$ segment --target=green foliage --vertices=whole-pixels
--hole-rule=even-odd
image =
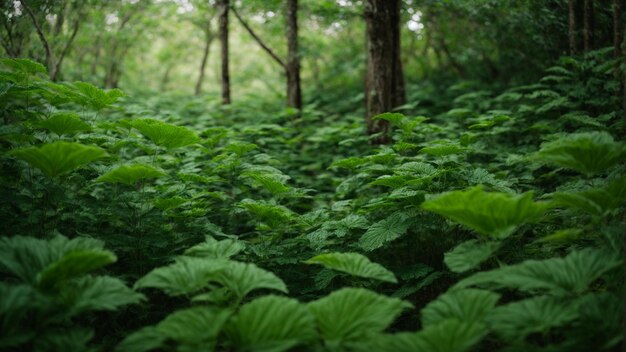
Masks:
[[[312,314],[308,311],[306,306],[294,299],[269,295],[254,300],[242,306],[236,316],[232,318],[226,327],[225,332],[231,342],[238,350],[253,351],[286,351],[304,343],[310,342],[316,339],[315,322]]]
[[[136,129],[158,146],[162,146],[169,150],[183,147],[200,142],[200,138],[192,131],[187,128],[166,123],[153,119],[140,119],[131,121],[131,126]]]
[[[450,319],[456,319],[463,322],[474,323],[484,322],[485,318],[492,312],[501,295],[488,291],[475,289],[460,289],[447,292],[428,304],[421,312],[422,325],[426,327],[435,325]]]
[[[38,123],[40,127],[47,129],[59,136],[66,135],[71,135],[75,134],[79,132],[87,131],[91,130],[91,126],[88,124],[82,121],[78,115],[74,113],[56,113],[49,118]]]
[[[367,257],[357,253],[330,253],[326,254],[320,254],[306,261],[309,264],[320,264],[327,268],[347,273],[356,276],[366,278],[370,278],[386,282],[397,283],[397,280],[394,274],[379,264],[371,262]]]
[[[562,206],[582,210],[594,216],[601,218],[606,216],[611,212],[617,209],[623,204],[623,200],[626,195],[626,177],[621,177],[605,187],[588,189],[580,192],[558,192],[552,195],[556,204]]]
[[[119,183],[131,186],[135,185],[137,182],[153,178],[158,178],[166,175],[165,173],[151,166],[138,164],[132,165],[122,165],[115,168],[96,179],[96,182],[113,183]]]
[[[400,213],[396,213],[370,226],[367,231],[363,234],[359,240],[359,246],[366,251],[371,251],[381,247],[386,243],[394,240],[400,237],[406,232],[410,225],[409,218],[404,214]]]
[[[26,161],[32,166],[39,169],[47,176],[53,178],[73,171],[96,160],[107,156],[107,153],[101,148],[74,143],[60,141],[46,144],[39,147],[31,147],[13,150],[12,154],[17,158]]]
[[[110,106],[120,98],[124,96],[124,94],[121,90],[117,89],[106,90],[100,89],[91,84],[84,82],[75,82],[71,84],[77,91],[77,95],[74,99],[79,103],[95,110],[100,110]]]
[[[535,159],[562,167],[572,169],[587,175],[591,175],[600,173],[620,162],[626,159],[626,144],[619,142],[615,142],[612,136],[605,132],[591,132],[583,133],[571,134],[551,142],[545,143],[541,148],[534,156]]]
[[[496,241],[482,242],[475,240],[468,240],[455,247],[454,249],[444,254],[444,262],[452,272],[461,273],[475,268],[494,254],[500,248],[500,243]]]
[[[473,229],[480,234],[499,239],[508,237],[522,224],[539,220],[548,208],[548,204],[531,200],[533,196],[531,191],[520,195],[514,195],[503,193],[487,192],[479,185],[468,190],[447,192],[427,201],[422,204],[423,209],[442,215]]]
[[[210,236],[206,236],[204,242],[189,248],[184,253],[185,255],[194,257],[211,258],[217,259],[224,258],[229,258],[239,253],[246,248],[243,242],[231,239],[227,239],[219,241]]]
[[[314,316],[325,343],[331,348],[357,342],[370,338],[372,334],[379,333],[386,329],[403,310],[413,307],[410,303],[399,299],[386,297],[365,289],[351,288],[345,288],[334,292],[329,295],[308,304],[308,307]]]

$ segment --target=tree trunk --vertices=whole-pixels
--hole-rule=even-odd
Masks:
[[[287,106],[300,110],[302,109],[302,100],[300,76],[300,61],[298,53],[298,27],[297,20],[298,0],[287,0],[286,18],[287,26],[287,31],[288,55],[285,67],[285,69],[287,80]]]
[[[197,96],[201,93],[203,81],[205,76],[205,69],[208,59],[211,44],[214,38],[214,37],[209,28],[207,30],[204,49],[201,63],[199,75],[195,88],[194,94]]]
[[[170,73],[174,66],[173,64],[169,64],[166,68],[166,69],[163,76],[162,77],[160,87],[161,92],[165,92],[167,89],[167,85],[169,84],[170,78]]]
[[[576,0],[569,0],[568,6],[569,8],[569,25],[568,29],[569,45],[569,52],[571,56],[575,55],[577,53],[576,32]]]
[[[392,29],[392,52],[394,63],[393,68],[392,85],[393,89],[392,96],[392,108],[406,104],[406,97],[404,77],[403,70],[403,66],[401,58],[401,0],[390,1],[391,12],[390,10],[390,22],[393,27]]]
[[[584,51],[587,52],[593,50],[594,44],[594,24],[595,20],[594,15],[594,9],[593,0],[584,0],[584,29],[583,27]]]
[[[617,60],[621,56],[622,52],[621,49],[622,40],[621,36],[622,32],[621,24],[622,26],[621,15],[621,6],[622,0],[614,0],[613,9],[613,18],[614,40],[614,56]],[[617,70],[619,70],[619,66],[617,66]]]
[[[229,52],[228,41],[229,37],[228,32],[228,24],[229,0],[220,0],[219,5],[219,34],[221,45],[221,70],[222,100],[222,104],[226,105],[231,103],[230,86],[229,63]]]
[[[392,22],[393,12],[399,0],[366,0],[364,15],[366,21],[367,53],[367,68],[365,89],[366,111],[366,121],[368,135],[380,133],[380,136],[371,143],[379,144],[390,143],[388,132],[390,124],[384,120],[372,120],[372,117],[382,113],[391,111],[395,100],[394,94],[396,81],[395,77],[397,60],[394,55],[400,54],[394,50],[394,31],[396,24]]]

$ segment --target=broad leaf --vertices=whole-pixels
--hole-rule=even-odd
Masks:
[[[521,263],[475,274],[459,282],[457,286],[461,287],[476,286],[483,286],[493,288],[515,288],[519,290],[529,292],[544,291],[559,295],[570,295],[583,292],[596,280],[604,274],[620,265],[621,261],[603,251],[589,248],[571,253],[563,258],[554,258],[543,260],[528,260]]]
[[[167,174],[153,167],[146,165],[134,164],[136,165],[122,165],[108,172],[96,179],[96,182],[117,183],[125,184],[131,186],[140,181],[153,178],[158,178]]]
[[[82,251],[73,251],[69,252],[59,259],[51,264],[38,274],[37,279],[39,288],[51,288],[66,280],[84,275],[94,270],[114,262],[118,259],[112,252],[106,251],[84,250]]]
[[[626,160],[626,144],[621,142],[615,142],[612,136],[605,132],[589,132],[572,134],[542,145],[541,150],[534,155],[535,159],[557,165],[561,167],[572,169],[588,175],[596,174],[604,171],[618,163]]]
[[[12,154],[16,157],[27,162],[32,166],[39,169],[47,176],[53,178],[58,176],[75,170],[85,165],[103,157],[108,156],[106,152],[100,148],[92,146],[88,146],[77,143],[59,141],[37,147],[31,147],[14,150]]]
[[[374,279],[387,282],[397,283],[397,279],[393,273],[377,263],[372,262],[366,257],[357,253],[329,253],[327,254],[320,254],[306,261],[309,264],[320,264],[327,268],[347,273],[355,276]]]
[[[239,253],[245,248],[245,244],[239,240],[227,239],[219,241],[210,236],[206,236],[205,241],[190,248],[183,253],[188,256],[209,258],[213,258],[217,259],[222,258],[227,259]]]
[[[363,249],[369,251],[382,247],[386,243],[395,240],[405,233],[410,225],[409,219],[405,214],[399,213],[394,213],[388,217],[370,226],[370,227],[362,236],[359,241],[359,246]]]
[[[177,344],[185,346],[187,350],[213,350],[218,335],[231,314],[231,310],[208,307],[195,307],[190,309],[179,310],[171,314],[158,324],[156,328],[159,333],[176,342]]]
[[[452,318],[468,323],[483,322],[484,318],[493,310],[501,295],[486,290],[470,289],[462,289],[460,290],[452,290],[440,296],[435,300],[431,302],[421,311],[422,321],[422,325],[426,327],[434,325]]]
[[[532,191],[519,195],[513,195],[505,193],[485,192],[482,186],[477,186],[467,190],[447,192],[426,201],[422,205],[422,209],[442,215],[454,221],[471,228],[481,234],[496,238],[505,238],[512,234],[521,224],[539,220],[550,205],[546,203],[532,201]]]
[[[154,143],[159,146],[169,149],[173,149],[195,144],[200,142],[200,138],[191,130],[185,127],[173,125],[152,119],[141,119],[132,121],[131,125]]]
[[[143,295],[134,291],[119,279],[107,276],[86,276],[79,279],[66,283],[60,292],[60,301],[64,302],[67,307],[67,316],[74,316],[86,311],[101,310],[114,310],[122,306],[139,303],[145,299]]]
[[[230,341],[241,351],[274,352],[287,351],[297,346],[314,340],[317,336],[314,318],[304,305],[294,299],[271,295],[264,296],[242,306],[237,315],[233,317],[225,329]]]
[[[232,261],[228,261],[227,266],[222,270],[213,276],[213,280],[223,285],[233,291],[238,298],[243,298],[250,292],[257,289],[270,289],[280,291],[285,293],[289,292],[284,282],[274,274],[270,272],[260,268],[254,264],[250,263],[244,263]]]
[[[607,215],[612,211],[621,207],[626,196],[626,177],[622,177],[610,183],[607,187],[590,189],[579,192],[569,193],[571,192],[559,192],[552,195],[556,204],[567,207],[582,210],[596,217],[603,217]]]
[[[40,127],[47,129],[56,134],[60,136],[63,135],[71,135],[83,131],[88,131],[92,128],[88,124],[82,121],[79,116],[75,113],[56,113],[49,118],[38,123]]]
[[[381,332],[387,328],[403,310],[412,307],[410,303],[396,298],[392,298],[361,288],[344,288],[308,304],[309,308],[314,315],[323,338],[331,345],[340,345],[344,342],[357,341],[368,338],[373,334]]]
[[[493,241],[483,242],[476,240],[469,240],[460,244],[450,251],[444,254],[444,262],[452,272],[461,273],[475,268],[494,254],[500,248],[500,242]]]

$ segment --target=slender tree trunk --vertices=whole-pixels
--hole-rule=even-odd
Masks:
[[[205,70],[208,59],[211,44],[214,38],[213,34],[210,31],[210,29],[207,29],[203,54],[198,79],[196,84],[194,93],[196,96],[200,95],[202,88],[203,81],[205,76]]]
[[[166,69],[163,76],[162,77],[160,86],[160,90],[163,92],[165,92],[167,90],[167,86],[170,80],[170,73],[174,66],[173,64],[169,64],[166,68]]]
[[[568,29],[569,45],[569,54],[572,56],[577,53],[576,30],[576,0],[569,0],[568,4],[569,12],[569,25]]]
[[[300,61],[298,53],[298,27],[297,20],[298,0],[287,0],[286,18],[287,26],[287,31],[288,54],[285,69],[287,80],[287,106],[300,110],[302,109],[302,100],[300,74]]]
[[[621,36],[622,32],[622,23],[621,19],[622,15],[621,6],[622,0],[614,0],[613,7],[613,18],[614,40],[614,56],[617,60],[621,56],[622,52],[621,48],[622,40]],[[617,66],[617,70],[619,70],[619,66]]]
[[[366,21],[367,59],[367,68],[365,88],[366,114],[367,131],[369,135],[380,133],[380,137],[372,141],[376,144],[389,143],[390,139],[388,134],[389,124],[386,120],[372,120],[372,117],[385,112],[391,111],[393,107],[394,76],[396,59],[394,57],[393,40],[393,32],[395,24],[391,22],[392,16],[393,4],[399,0],[366,0],[365,5],[364,16]]]
[[[401,1],[395,0],[390,2],[390,22],[393,27],[392,29],[392,47],[393,65],[392,88],[393,86],[392,106],[395,107],[403,105],[406,103],[406,97],[403,67],[401,56]]]
[[[593,0],[584,0],[584,19],[583,24],[584,26],[583,31],[584,47],[584,51],[587,52],[593,50],[594,44],[594,24],[595,20],[594,15],[594,7]]]
[[[229,64],[229,46],[228,42],[229,38],[228,31],[228,24],[229,0],[220,0],[219,5],[219,34],[221,45],[221,74],[222,96],[222,103],[226,105],[231,103],[230,85]]]

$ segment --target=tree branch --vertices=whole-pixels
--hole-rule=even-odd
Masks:
[[[264,50],[281,66],[286,70],[286,65],[281,58],[277,56],[256,34],[242,18],[233,6],[231,6],[231,9],[238,20],[247,31]]]
[[[50,44],[46,38],[43,32],[42,28],[35,17],[35,16],[31,9],[28,5],[25,0],[19,0],[21,4],[27,12],[33,23],[36,29],[38,35],[44,47],[46,54],[46,59],[48,63],[50,69],[54,62],[54,58],[52,48]]]
[[[64,58],[68,52],[77,34],[78,30],[80,26],[80,22],[77,18],[75,22],[74,21],[73,31],[70,37],[65,44],[64,48],[60,54],[58,61],[56,63],[54,71],[56,75],[59,72]]]

